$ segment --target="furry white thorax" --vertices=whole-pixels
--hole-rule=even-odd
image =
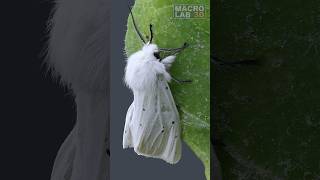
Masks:
[[[154,90],[155,84],[157,80],[158,75],[163,76],[164,79],[169,82],[171,78],[170,74],[166,70],[165,64],[160,62],[153,54],[159,52],[159,48],[156,44],[152,44],[146,43],[141,50],[133,54],[128,58],[127,63],[125,77],[125,81],[129,88],[133,90],[141,91]]]

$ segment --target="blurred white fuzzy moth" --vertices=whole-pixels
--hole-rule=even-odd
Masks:
[[[143,43],[143,48],[139,51],[134,53],[128,58],[125,73],[125,82],[129,88],[133,91],[134,97],[134,101],[130,106],[127,113],[123,136],[123,148],[133,147],[136,153],[144,156],[162,159],[171,164],[177,163],[181,157],[181,135],[180,122],[178,111],[169,87],[168,82],[172,79],[178,82],[190,82],[173,79],[167,71],[175,59],[175,54],[187,47],[186,42],[181,48],[166,49],[160,48],[155,44],[152,43],[153,35],[151,23],[150,26],[150,38],[148,42],[146,42],[137,28],[130,8],[129,8],[135,30],[139,36]],[[168,52],[173,55],[168,56],[163,59],[160,58],[160,52]]]

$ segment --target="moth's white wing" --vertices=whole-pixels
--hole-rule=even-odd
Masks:
[[[128,110],[124,132],[123,144],[124,148],[129,147],[133,147],[136,153],[144,156],[162,159],[171,164],[176,163],[181,159],[181,140],[180,133],[181,135],[179,116],[176,106],[169,87],[166,81],[159,77],[156,83],[155,91],[134,91],[134,101]]]
[[[129,128],[130,123],[131,125],[132,118],[134,107],[134,103],[132,103],[128,109],[126,117],[125,125],[124,129],[123,138],[123,148],[133,147],[132,146],[132,141],[131,128]]]

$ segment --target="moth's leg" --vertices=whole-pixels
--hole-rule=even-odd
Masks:
[[[189,44],[185,43],[179,48],[172,48],[170,49],[160,48],[160,51],[167,52],[169,52],[174,55],[167,56],[166,58],[160,60],[160,62],[164,64],[167,70],[168,69],[172,66],[171,65],[174,61],[176,57],[175,54],[179,53],[181,51],[187,47],[189,46],[187,45]],[[191,80],[180,80],[171,76],[171,79],[180,84],[185,83],[190,83],[193,81]]]
[[[171,75],[172,80],[173,80],[178,83],[180,84],[187,83],[192,83],[192,80],[180,80],[176,78],[175,78],[172,76]]]
[[[163,52],[168,52],[172,54],[176,54],[180,52],[187,47],[188,47],[188,44],[185,42],[181,47],[177,48],[160,48],[159,50]]]

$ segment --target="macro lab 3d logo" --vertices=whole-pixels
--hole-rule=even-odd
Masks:
[[[174,18],[183,19],[189,19],[200,18],[204,18],[205,16],[205,5],[201,4],[176,4],[174,5],[173,6],[173,16]]]

